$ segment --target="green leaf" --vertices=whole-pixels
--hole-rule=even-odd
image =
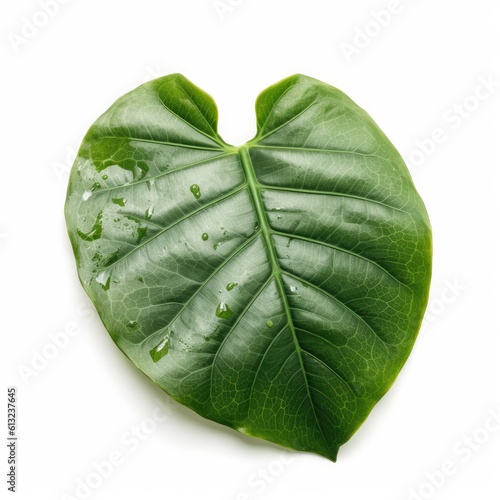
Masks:
[[[217,110],[213,99],[180,75],[171,75],[149,82],[122,97],[89,128],[71,173],[65,215],[82,283],[114,341],[139,369],[176,400],[205,417],[243,432],[293,449],[311,451],[335,461],[339,447],[349,439],[392,384],[412,349],[426,305],[431,273],[431,231],[426,211],[400,155],[370,117],[341,91],[311,78],[295,74],[262,92],[256,103],[258,131],[254,139],[238,148],[226,144],[217,134]]]

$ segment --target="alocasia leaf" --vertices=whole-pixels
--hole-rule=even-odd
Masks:
[[[255,138],[239,148],[226,144],[217,134],[217,110],[213,100],[181,75],[171,75],[146,83],[118,100],[91,127],[82,144],[71,174],[66,207],[67,226],[76,257],[80,279],[114,341],[139,369],[176,400],[209,419],[293,449],[313,451],[335,461],[339,447],[349,439],[392,384],[412,349],[426,305],[431,273],[431,231],[426,211],[401,157],[371,118],[342,92],[319,81],[300,75],[292,76],[263,91],[256,103],[258,132]]]

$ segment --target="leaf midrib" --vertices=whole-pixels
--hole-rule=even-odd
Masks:
[[[324,444],[326,452],[329,447],[317,414],[309,386],[309,382],[303,359],[302,349],[299,343],[290,309],[277,253],[272,237],[272,231],[269,225],[261,195],[261,188],[257,179],[249,153],[247,145],[245,145],[238,148],[238,151],[249,189],[257,215],[266,250],[271,264],[273,277],[278,289],[284,308],[288,326],[291,332],[300,367],[301,372],[303,376],[309,402]]]

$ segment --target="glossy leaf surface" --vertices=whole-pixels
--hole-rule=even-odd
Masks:
[[[67,225],[77,262],[80,279],[114,341],[138,368],[175,399],[205,417],[247,433],[294,449],[312,451],[335,461],[339,447],[349,439],[392,384],[412,349],[426,305],[431,271],[431,232],[426,212],[401,157],[369,116],[342,92],[319,81],[298,74],[265,90],[256,101],[258,135],[239,149],[225,143],[217,133],[217,108],[210,97],[180,75],[170,75],[143,85],[118,100],[94,123],[83,141],[71,175],[66,208]]]

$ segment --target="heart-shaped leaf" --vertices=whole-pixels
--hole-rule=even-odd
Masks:
[[[78,266],[80,279],[114,341],[139,369],[175,399],[205,417],[249,434],[295,449],[313,451],[335,461],[339,447],[350,438],[395,379],[412,349],[426,305],[431,271],[431,233],[426,211],[400,156],[371,118],[342,92],[316,80],[297,74],[263,91],[256,103],[258,132],[254,139],[238,148],[226,144],[217,134],[217,110],[213,100],[181,75],[170,75],[142,85],[120,99],[92,125],[82,144],[71,174],[66,209],[67,224]]]

